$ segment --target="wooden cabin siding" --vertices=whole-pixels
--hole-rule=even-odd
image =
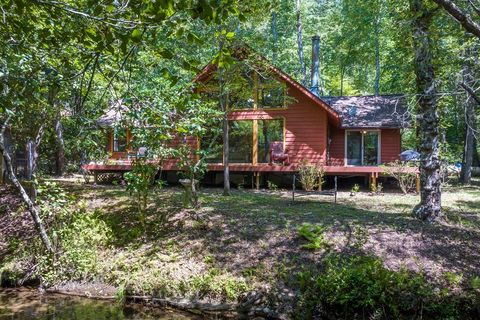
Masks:
[[[310,163],[325,162],[326,158],[327,128],[327,112],[315,105],[297,89],[293,87],[288,87],[288,94],[296,100],[284,109],[269,109],[245,110],[233,111],[229,113],[229,120],[279,119],[284,118],[285,136],[285,147],[288,151],[291,164],[298,164],[303,159],[307,159]]]
[[[330,143],[329,158],[328,165],[333,166],[344,166],[345,148],[345,130],[331,126],[330,129],[330,139],[331,139]]]
[[[383,164],[397,160],[401,151],[401,138],[400,129],[382,129],[380,135],[380,159]],[[330,127],[330,134],[331,139],[330,148],[330,157],[328,163],[331,166],[344,166],[345,148],[345,130],[333,127]]]
[[[401,152],[401,136],[400,129],[381,129],[381,159],[382,163],[386,163],[394,161],[398,159]]]

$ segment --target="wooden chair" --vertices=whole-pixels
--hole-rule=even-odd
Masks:
[[[276,162],[281,162],[284,164],[288,164],[290,163],[289,159],[288,150],[283,148],[283,142],[279,141],[274,141],[270,142],[269,150],[270,156],[270,164],[272,164]]]

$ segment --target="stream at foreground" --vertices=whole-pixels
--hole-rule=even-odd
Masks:
[[[66,319],[85,320],[96,319],[100,320],[109,319],[152,319],[169,320],[173,319],[186,320],[196,320],[202,318],[192,315],[174,310],[156,307],[151,307],[139,304],[129,303],[122,305],[118,304],[113,301],[99,300],[55,294],[41,294],[35,289],[17,288],[13,289],[7,288],[0,288],[0,320],[13,319],[23,320],[26,319],[37,319],[44,320],[49,319],[62,320]]]

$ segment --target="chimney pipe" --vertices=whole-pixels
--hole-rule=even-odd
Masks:
[[[316,35],[312,37],[312,56],[311,79],[311,90],[316,96],[320,96],[321,92],[320,86],[319,84],[320,80],[319,67],[320,62],[319,61],[320,39],[321,38],[317,35]]]

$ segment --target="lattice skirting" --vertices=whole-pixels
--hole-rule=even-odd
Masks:
[[[113,183],[114,181],[121,182],[123,179],[123,173],[95,173],[94,176],[95,177],[94,179],[95,183],[100,184]]]

